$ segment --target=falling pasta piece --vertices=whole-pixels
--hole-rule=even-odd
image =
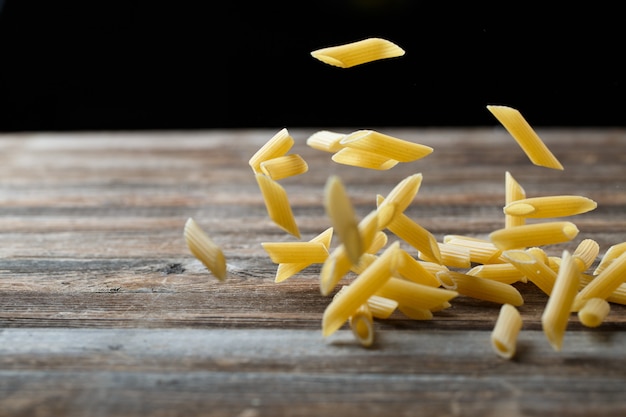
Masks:
[[[262,173],[261,167],[261,163],[287,154],[294,144],[294,140],[291,136],[286,128],[283,128],[271,138],[249,159],[249,165],[256,174]]]
[[[328,251],[322,242],[263,242],[261,245],[269,255],[272,262],[279,264],[282,263],[323,263],[328,256]]]
[[[580,284],[580,272],[569,252],[564,251],[560,268],[553,288],[541,318],[543,331],[554,350],[561,351],[563,339],[572,308],[572,305]]]
[[[545,167],[559,170],[563,170],[563,166],[548,148],[524,118],[518,110],[506,106],[488,105],[487,108],[511,135],[521,147],[533,164]]]
[[[527,283],[527,277],[514,265],[510,263],[495,263],[491,264],[479,265],[474,267],[467,272],[467,274],[508,284],[512,284],[516,282],[520,282]]]
[[[389,318],[398,307],[398,303],[397,301],[375,295],[368,297],[367,304],[374,318],[385,319]]]
[[[596,259],[599,253],[599,244],[595,240],[591,239],[583,239],[576,248],[572,255],[574,258],[581,272],[584,272],[592,266]]]
[[[505,359],[509,359],[513,358],[516,352],[517,341],[519,333],[522,327],[522,319],[518,310],[513,306],[509,304],[503,304],[500,309],[498,317],[490,338],[492,347],[497,355]]]
[[[212,240],[200,227],[193,218],[189,218],[185,224],[184,231],[184,237],[188,247],[192,254],[199,260],[221,281],[225,281],[227,274],[225,258],[222,249],[216,244]]]
[[[431,310],[441,306],[460,294],[456,291],[422,284],[395,277],[391,277],[376,291],[376,295],[391,299],[397,301],[399,305]]]
[[[524,189],[514,178],[511,173],[507,171],[505,175],[505,205],[512,203],[518,200],[526,198],[526,194]],[[513,216],[505,214],[505,228],[523,225],[526,223],[525,217]]]
[[[407,305],[400,305],[398,308],[404,315],[411,319],[416,320],[431,320],[433,317],[433,312],[428,309],[414,307]]]
[[[603,322],[610,311],[610,305],[608,301],[601,298],[592,298],[587,300],[583,306],[578,312],[578,318],[583,325],[587,327],[598,327]]]
[[[363,240],[358,227],[358,223],[355,212],[349,197],[341,181],[338,176],[331,176],[327,181],[324,192],[324,205],[326,212],[330,219],[334,229],[340,240],[345,247],[348,257],[353,264],[357,264],[361,256],[364,252]]]
[[[304,262],[300,263],[280,263],[278,266],[275,278],[275,282],[281,282],[291,277],[297,273],[311,265],[311,262]],[[327,251],[329,249],[333,233],[333,228],[330,227],[309,241],[323,244]]]
[[[340,141],[346,134],[325,130],[320,131],[316,132],[309,137],[306,142],[311,148],[331,153],[335,153],[341,150],[343,147],[340,143]]]
[[[502,251],[496,247],[493,243],[488,240],[456,235],[445,235],[443,242],[445,244],[454,245],[466,248],[469,250],[469,258],[471,263],[486,264],[501,262],[499,261]]]
[[[298,154],[290,154],[263,161],[260,165],[260,168],[263,174],[264,174],[273,180],[278,180],[302,174],[308,172],[308,165],[304,159]]]
[[[363,168],[383,171],[391,169],[399,163],[398,161],[379,154],[358,149],[344,147],[332,155],[331,159],[335,162],[344,165],[353,166]]]
[[[437,243],[440,256],[441,263],[447,267],[460,268],[470,268],[471,264],[470,249],[464,246],[442,243]],[[430,262],[436,262],[436,260],[425,253],[418,251],[418,257],[423,260]]]
[[[387,40],[379,38],[368,38],[359,41],[320,49],[310,52],[313,57],[327,64],[342,68],[347,68],[379,60],[403,56],[406,52],[397,45]]]
[[[588,212],[598,207],[596,202],[586,197],[575,195],[559,195],[557,196],[549,196],[529,198],[514,201],[507,204],[504,208],[504,213],[508,215],[519,216],[527,218],[548,218],[572,216]]]
[[[603,271],[606,267],[623,253],[626,252],[626,241],[621,243],[617,244],[611,246],[602,257],[598,265],[594,271],[594,275],[597,275]]]
[[[438,272],[437,277],[441,282],[444,288],[455,291],[462,295],[481,300],[502,304],[510,304],[514,306],[520,306],[524,304],[523,298],[519,291],[511,285],[496,281],[482,278],[454,271]]]
[[[579,231],[575,224],[565,221],[556,221],[524,225],[510,228],[503,228],[490,233],[489,238],[494,245],[502,250],[519,249],[534,246],[538,246],[568,242],[577,236]]]
[[[425,157],[433,152],[433,148],[428,146],[404,140],[372,130],[359,130],[346,135],[340,142],[341,145],[352,149],[356,149],[375,154],[400,162],[411,162]]]
[[[256,174],[256,179],[262,194],[269,217],[282,229],[300,239],[300,233],[291,208],[286,191],[280,184],[273,180],[262,174]]]
[[[574,311],[578,311],[590,298],[599,298],[606,299],[625,281],[626,273],[626,252],[624,252],[612,262],[586,286],[577,294],[574,303]]]
[[[550,296],[556,280],[557,273],[546,264],[531,253],[523,250],[509,250],[504,252],[503,253],[503,257],[513,265],[543,292]]]
[[[436,275],[432,273],[425,268],[424,263],[416,259],[410,254],[402,249],[401,260],[398,267],[398,272],[401,277],[408,280],[425,285],[436,287],[440,286],[440,283],[436,277]]]
[[[355,337],[363,347],[371,347],[374,341],[374,327],[373,316],[370,310],[367,302],[359,307],[349,318],[349,325]]]
[[[385,207],[391,204],[394,204],[393,215],[391,218],[379,221],[379,226],[382,228],[386,228],[388,223],[392,221],[393,217],[403,212],[411,204],[419,190],[423,177],[421,173],[417,173],[409,176],[400,181],[378,205],[377,203],[377,207],[380,211]]]

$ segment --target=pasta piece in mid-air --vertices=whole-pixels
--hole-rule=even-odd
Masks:
[[[494,350],[498,356],[506,359],[510,359],[515,356],[518,336],[522,326],[522,319],[518,310],[513,306],[509,304],[503,304],[500,309],[497,320],[491,335],[491,343]]]
[[[342,68],[347,68],[383,59],[399,57],[405,54],[404,50],[394,43],[384,39],[378,38],[368,38],[354,42],[320,49],[310,52],[313,57],[327,64]]]
[[[531,224],[508,228],[499,229],[490,233],[489,238],[493,244],[501,250],[520,249],[534,246],[538,246],[568,242],[577,236],[579,231],[574,223],[565,221],[556,221]]]
[[[343,184],[338,176],[334,175],[327,180],[324,192],[324,205],[326,212],[330,219],[334,229],[340,240],[345,247],[346,252],[352,264],[357,264],[361,256],[365,250],[363,240],[358,227],[358,221],[352,204]]]
[[[523,188],[515,179],[510,172],[507,171],[505,174],[505,205],[521,199],[526,198],[526,194]],[[505,212],[505,228],[513,227],[522,225],[526,223],[526,219],[524,217],[507,215]]]
[[[320,130],[309,136],[306,142],[311,148],[331,153],[335,153],[341,150],[343,147],[340,143],[340,141],[346,134],[325,130]]]
[[[193,218],[189,218],[185,224],[184,231],[184,237],[188,247],[192,254],[206,266],[220,281],[224,281],[227,275],[226,262],[222,249],[203,231]]]
[[[332,155],[331,160],[339,164],[382,171],[391,169],[399,163],[398,161],[376,153],[354,148],[344,147]]]
[[[433,148],[428,146],[401,139],[372,130],[357,130],[345,136],[340,142],[342,146],[376,154],[400,162],[410,162],[418,160],[425,157],[433,152]]]
[[[610,311],[610,305],[607,300],[600,298],[592,298],[587,300],[583,306],[578,312],[578,318],[583,325],[587,327],[597,327],[603,322]]]
[[[290,154],[263,161],[260,165],[261,172],[273,180],[278,180],[306,173],[308,170],[308,165],[304,159],[298,154]]]
[[[262,173],[261,167],[261,163],[268,160],[286,155],[294,144],[294,140],[291,136],[286,128],[283,128],[267,141],[249,160],[249,165],[255,173]]]
[[[558,195],[554,196],[548,196],[527,198],[514,201],[505,205],[503,210],[505,214],[530,218],[550,218],[571,216],[581,214],[593,210],[597,207],[597,203],[587,197],[575,195]]]
[[[441,282],[444,288],[456,291],[462,295],[477,299],[502,304],[510,304],[514,306],[520,306],[524,303],[523,298],[519,291],[512,285],[454,271],[445,271],[437,273],[437,277]]]
[[[280,184],[263,174],[256,174],[256,179],[262,194],[268,215],[274,222],[277,225],[287,232],[298,238],[302,237],[294,217],[286,191]]]
[[[297,273],[311,265],[312,263],[308,258],[306,262],[292,263],[280,263],[276,271],[275,282],[281,282],[291,277]],[[312,242],[322,243],[327,251],[330,246],[334,228],[330,227],[309,241]]]

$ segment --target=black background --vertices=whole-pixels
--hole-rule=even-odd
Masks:
[[[144,1],[65,1],[4,0],[0,15],[0,131],[235,128],[242,127],[284,127],[467,126],[495,125],[495,119],[484,107],[488,104],[505,104],[519,109],[533,126],[626,126],[626,67],[624,60],[626,25],[618,2],[541,3],[521,2],[426,2],[407,0],[321,0],[312,2],[232,1],[228,2]],[[323,64],[309,55],[315,49],[377,36],[393,41],[407,51],[403,57],[342,69]]]

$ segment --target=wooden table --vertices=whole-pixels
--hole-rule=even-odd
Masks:
[[[325,340],[321,334],[321,316],[330,299],[319,292],[319,265],[313,265],[283,283],[274,283],[276,268],[260,245],[266,241],[296,241],[270,221],[247,159],[277,131],[268,130],[4,134],[0,140],[0,416],[210,416],[428,415],[442,416],[623,415],[626,411],[626,308],[615,303],[605,323],[595,330],[582,326],[574,314],[569,322],[562,352],[553,351],[542,332],[540,319],[547,297],[531,284],[515,284],[526,300],[520,310],[524,320],[515,360],[500,359],[491,349],[489,337],[500,306],[461,296],[427,322],[410,320],[400,314],[375,322],[376,342],[369,350],[358,345],[347,326]],[[626,130],[616,129],[536,129],[565,167],[564,172],[533,166],[504,129],[377,129],[383,133],[432,146],[436,151],[420,161],[400,164],[388,171],[372,171],[335,164],[329,154],[308,147],[305,140],[315,129],[289,129],[296,142],[291,152],[301,154],[309,165],[308,173],[280,181],[287,191],[304,240],[311,239],[330,225],[322,207],[323,187],[330,174],[340,175],[360,217],[375,208],[375,194],[386,195],[399,180],[419,171],[425,176],[419,194],[405,213],[442,240],[447,233],[483,237],[503,226],[504,178],[508,170],[530,195],[579,194],[598,201],[597,210],[571,218],[581,231],[574,241],[545,248],[556,257],[585,238],[596,239],[603,255],[610,245],[626,241]],[[228,280],[219,283],[187,249],[182,234],[184,222],[192,216],[223,249],[228,261]]]

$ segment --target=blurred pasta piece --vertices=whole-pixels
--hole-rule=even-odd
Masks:
[[[405,54],[404,50],[394,43],[384,39],[378,38],[368,38],[354,42],[320,49],[310,52],[313,57],[327,64],[342,68],[348,68],[378,60],[399,57]]]

